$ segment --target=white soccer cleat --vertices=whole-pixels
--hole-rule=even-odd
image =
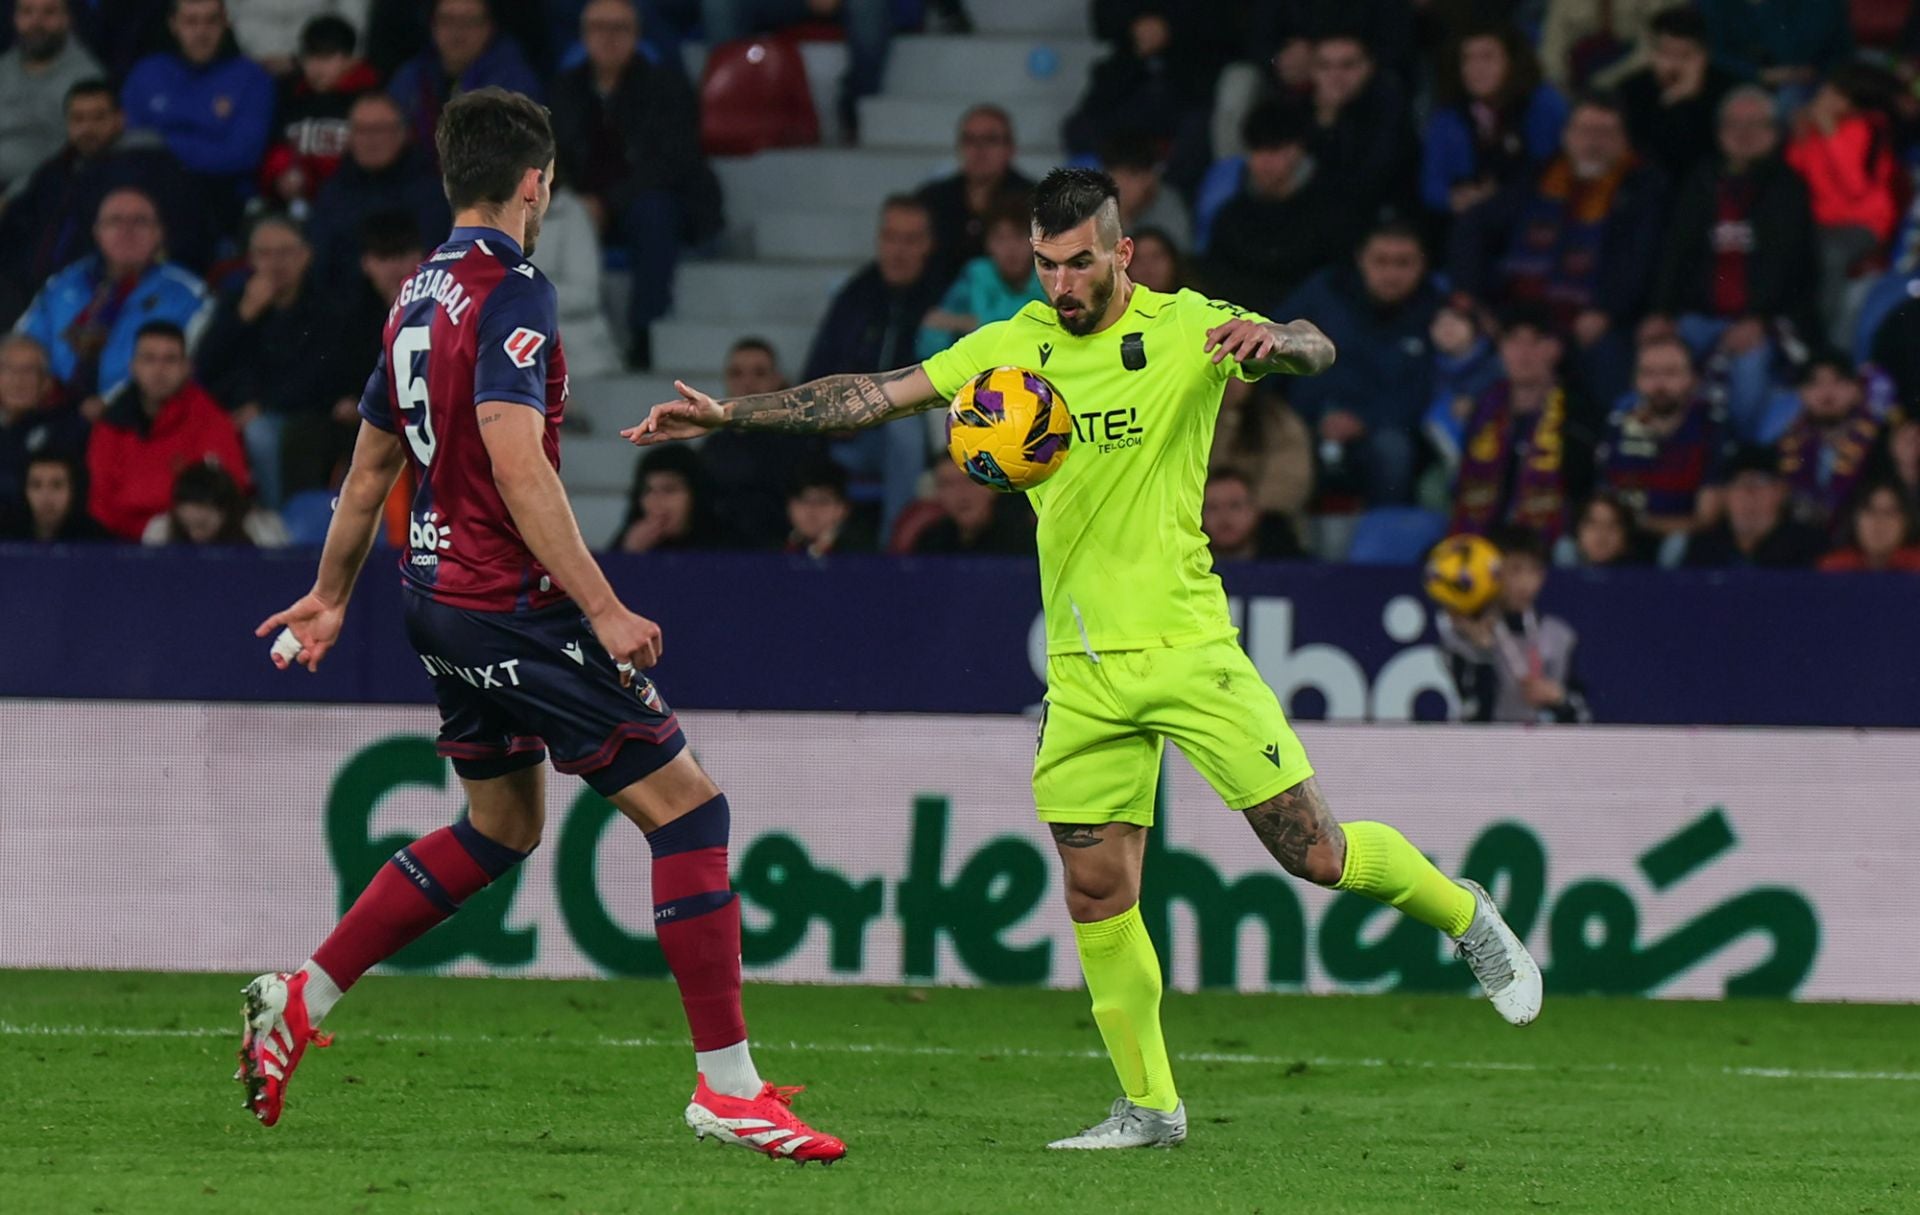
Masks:
[[[1096,1150],[1146,1147],[1169,1148],[1184,1142],[1187,1132],[1187,1119],[1183,1101],[1170,1113],[1138,1105],[1123,1096],[1115,1101],[1107,1119],[1077,1135],[1050,1142],[1047,1147],[1058,1150]]]
[[[1514,1026],[1526,1026],[1538,1017],[1543,998],[1543,982],[1539,967],[1517,935],[1510,929],[1488,892],[1476,882],[1459,878],[1457,884],[1473,893],[1476,905],[1472,921],[1456,945],[1456,956],[1466,961],[1483,990],[1501,1016]]]

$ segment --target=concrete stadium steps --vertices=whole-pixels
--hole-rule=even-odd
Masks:
[[[815,317],[824,310],[835,291],[858,266],[852,258],[844,264],[732,260],[684,261],[679,268],[674,285],[674,316],[684,319],[749,320],[771,316]],[[868,223],[867,246],[872,245],[872,223]]]
[[[715,367],[679,372],[669,370],[573,381],[568,407],[569,415],[585,420],[590,429],[586,434],[572,433],[563,435],[563,464],[569,473],[575,444],[618,437],[618,431],[643,419],[652,405],[676,398],[673,380],[679,378],[703,390],[718,393],[721,387],[721,367]]]
[[[643,452],[610,429],[603,432],[598,430],[589,436],[565,436],[562,441],[562,480],[570,492],[624,492],[630,485],[635,465]],[[636,420],[642,415],[636,410]]]
[[[972,105],[992,98],[880,94],[860,101],[861,143],[869,148],[952,151],[961,114]],[[1060,122],[1073,103],[1073,94],[1064,94],[1064,99],[1052,97],[1017,97],[997,101],[1013,118],[1017,147],[1030,160],[1061,160],[1060,144]]]
[[[900,152],[826,148],[774,150],[750,157],[721,159],[714,163],[725,194],[728,213],[736,222],[750,223],[763,216],[792,209],[854,211],[867,213],[870,251],[873,214],[887,194],[911,190],[928,179],[954,171],[951,151]]]
[[[771,210],[734,229],[740,245],[758,257],[791,262],[810,261],[858,267],[873,257],[876,217],[872,209],[854,210]],[[682,274],[686,274],[693,263],[683,263]]]
[[[1002,102],[1030,95],[1069,100],[1081,92],[1089,78],[1092,64],[1102,55],[1101,45],[1086,36],[976,34],[967,36],[919,35],[894,39],[888,57],[884,91],[894,95],[941,96]]]
[[[817,312],[784,316],[780,320],[724,321],[670,318],[652,326],[652,351],[655,364],[662,367],[708,369],[697,382],[709,391],[716,391],[727,351],[739,337],[751,333],[768,341],[777,352],[779,364],[791,378],[799,375],[824,306]]]
[[[980,33],[996,35],[1043,34],[1086,37],[1090,34],[1089,6],[1082,0],[966,0],[965,8]]]
[[[593,551],[608,551],[626,511],[627,501],[625,492],[615,493],[600,491],[575,493],[570,490],[569,496],[580,531],[588,548]]]
[[[874,227],[881,202],[892,193],[910,193],[928,181],[955,172],[955,162],[949,150],[904,151],[855,149],[782,150],[714,162],[726,194],[730,222],[755,234],[750,240],[758,255],[817,261],[828,251],[843,255],[848,243],[844,229],[822,234],[822,254],[805,254],[804,233],[781,227],[779,221],[794,214],[827,212],[860,217],[866,229],[858,260],[871,259]],[[1054,159],[1020,155],[1015,166],[1036,179],[1054,166]],[[777,242],[764,242],[757,236],[760,223],[769,219],[776,220]]]

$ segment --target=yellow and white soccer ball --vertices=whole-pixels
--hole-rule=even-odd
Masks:
[[[1462,616],[1476,616],[1491,603],[1499,591],[1500,553],[1491,542],[1478,535],[1456,535],[1442,541],[1430,552],[1425,569],[1425,590],[1431,600],[1446,610]]]
[[[1024,492],[1046,480],[1064,463],[1073,435],[1072,415],[1057,389],[1037,372],[1016,367],[999,367],[976,375],[959,390],[950,405],[947,421],[948,451],[955,464],[975,482],[1002,492]]]

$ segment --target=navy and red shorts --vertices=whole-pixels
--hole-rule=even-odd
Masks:
[[[438,749],[464,778],[487,779],[540,764],[550,751],[556,770],[582,776],[598,792],[607,797],[662,767],[686,746],[677,720],[651,680],[636,671],[631,686],[622,686],[619,671],[577,606],[568,600],[534,612],[481,612],[439,604],[422,593],[404,592],[406,626],[410,642],[432,678],[442,721]]]

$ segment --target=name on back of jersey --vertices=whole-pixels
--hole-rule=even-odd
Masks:
[[[473,303],[463,284],[456,280],[448,269],[431,268],[419,272],[404,283],[390,310],[389,325],[410,303],[431,298],[443,308],[450,323],[458,326]]]

